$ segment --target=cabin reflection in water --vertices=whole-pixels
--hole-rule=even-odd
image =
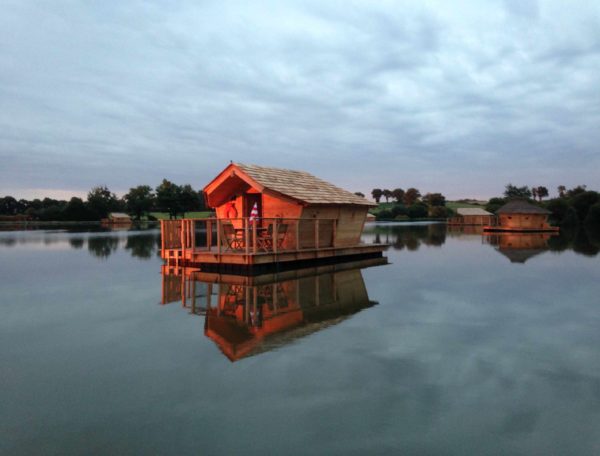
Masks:
[[[377,303],[369,300],[366,287],[361,272],[361,268],[388,263],[383,258],[256,276],[244,276],[209,273],[190,268],[173,268],[165,265],[162,270],[163,286],[162,304],[178,301],[193,314],[205,316],[204,332],[207,337],[214,341],[226,357],[233,361],[277,348],[305,336],[338,323],[364,309],[371,307]]]
[[[485,242],[495,247],[496,250],[505,256],[513,263],[524,263],[531,258],[544,252],[549,250],[548,241],[553,235],[548,233],[500,233],[485,235],[484,238]]]

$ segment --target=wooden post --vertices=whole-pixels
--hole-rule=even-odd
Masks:
[[[182,219],[181,224],[180,234],[180,238],[182,253],[184,256],[184,252],[186,247],[185,240],[186,242],[186,233],[185,231],[186,221]]]
[[[195,248],[196,244],[196,221],[194,220],[192,220],[191,225],[191,244],[192,252]]]
[[[206,226],[207,238],[206,242],[207,244],[207,249],[209,252],[212,246],[212,220],[207,218],[206,222]]]
[[[244,218],[243,220],[245,243],[245,251],[246,255],[249,255],[250,242],[249,241],[249,227],[248,222],[249,224],[248,218]]]
[[[221,253],[221,223],[220,219],[217,219],[217,253],[220,257]]]
[[[319,220],[317,219],[315,219],[315,249],[318,249],[319,247]]]
[[[273,223],[272,234],[273,250],[276,255],[277,253],[277,246],[279,238],[278,228],[277,219],[274,219]]]
[[[253,253],[256,254],[257,252],[257,221],[255,220],[253,220],[252,227],[252,235]]]
[[[296,222],[295,226],[296,250],[299,251],[300,249],[300,232],[299,227],[300,223],[300,219],[297,219]]]
[[[165,244],[165,235],[164,220],[162,220],[160,221],[161,233],[161,252],[164,256]]]

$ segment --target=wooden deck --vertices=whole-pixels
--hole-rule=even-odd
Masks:
[[[261,273],[273,267],[279,269],[284,266],[299,266],[319,262],[335,262],[382,257],[382,252],[389,247],[383,244],[362,244],[357,242],[350,245],[336,241],[337,221],[332,219],[263,219],[258,223],[252,223],[247,219],[237,219],[232,221],[215,219],[183,219],[185,220],[161,221],[161,256],[169,266],[201,267],[205,270]]]

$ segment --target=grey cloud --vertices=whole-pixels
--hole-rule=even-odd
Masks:
[[[231,159],[305,169],[353,190],[367,191],[374,186],[414,186],[455,196],[491,196],[500,192],[507,180],[528,183],[538,176],[539,160],[545,163],[544,185],[591,183],[591,167],[600,164],[594,148],[600,138],[595,126],[599,120],[597,8],[591,6],[561,18],[552,16],[561,8],[552,2],[532,3],[504,2],[505,18],[496,6],[465,2],[455,8],[442,3],[427,7],[418,2],[400,7],[360,2],[338,5],[319,2],[236,4],[209,3],[89,5],[71,4],[66,8],[24,2],[6,6],[0,40],[11,44],[0,51],[0,102],[0,157],[7,166],[0,170],[0,189],[55,188],[85,190],[100,182],[120,191],[142,182],[156,185],[163,176],[202,186]],[[467,167],[473,168],[473,185],[456,182],[456,172]],[[566,181],[558,164],[584,162],[570,168]]]

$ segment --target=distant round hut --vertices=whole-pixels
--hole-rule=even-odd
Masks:
[[[553,231],[558,231],[558,228],[550,226],[548,222],[548,217],[552,212],[523,200],[516,199],[510,201],[497,210],[498,222],[496,226],[485,227],[485,230],[492,231],[515,231],[530,232]]]

